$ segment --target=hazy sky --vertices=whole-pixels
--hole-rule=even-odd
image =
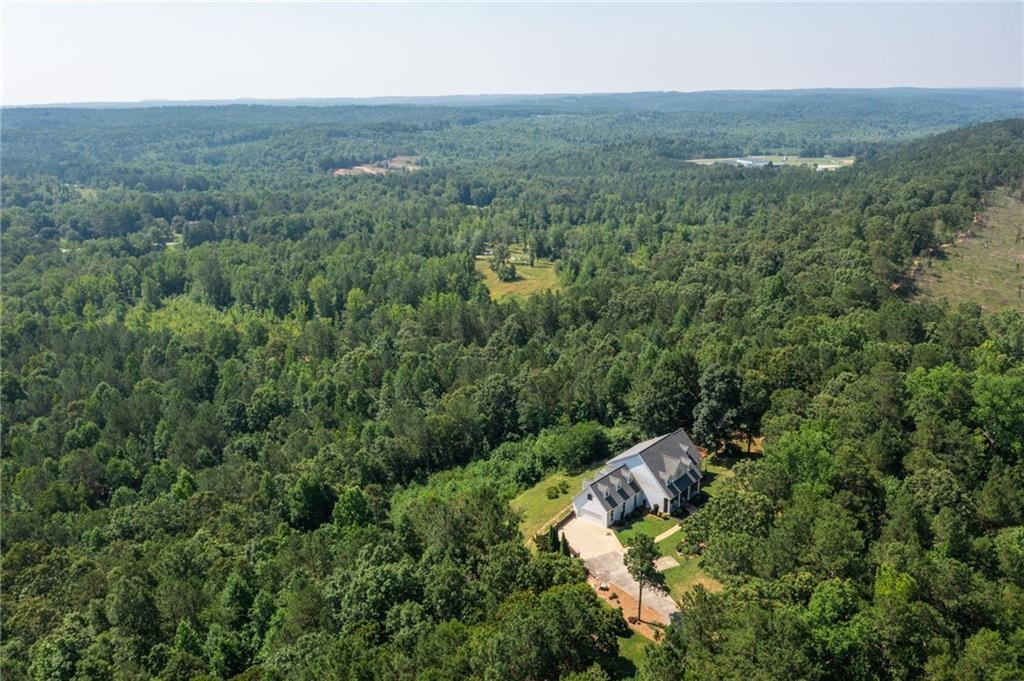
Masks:
[[[1024,15],[1022,2],[994,4],[247,4],[180,3],[174,4],[4,4],[2,10],[3,104],[47,102],[461,94],[897,86],[1024,86]]]

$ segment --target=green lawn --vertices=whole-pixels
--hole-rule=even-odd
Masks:
[[[662,556],[671,556],[681,560],[681,556],[676,552],[676,548],[679,544],[682,536],[677,532],[656,544]]]
[[[619,656],[615,662],[614,667],[611,671],[613,679],[620,680],[629,679],[634,677],[647,648],[651,645],[655,645],[653,641],[635,632],[631,632],[628,636],[618,637],[619,645]]]
[[[734,476],[733,471],[725,466],[709,462],[704,465],[704,477],[701,487],[702,491],[709,497],[713,497],[718,488],[722,486],[725,480]]]
[[[626,526],[616,530],[619,540],[625,545],[630,538],[637,535],[646,535],[653,538],[666,531],[678,524],[678,520],[673,518],[669,519],[663,519],[652,514],[648,514],[642,517],[630,520]]]
[[[680,562],[679,566],[664,571],[664,575],[672,597],[678,601],[698,583],[704,583],[706,587],[714,580],[704,573],[699,566],[699,559],[695,557],[682,558],[673,552]]]
[[[561,511],[569,507],[573,497],[581,488],[582,481],[592,475],[592,470],[572,476],[562,473],[554,473],[514,498],[511,503],[513,509],[522,512],[520,530],[525,539],[529,540],[550,520]],[[552,500],[547,497],[547,490],[563,481],[567,483],[569,489]]]
[[[537,258],[533,267],[528,264],[528,257],[520,246],[510,246],[510,253],[518,275],[516,280],[509,282],[501,282],[491,268],[489,256],[478,256],[475,261],[476,268],[483,276],[493,299],[498,300],[508,296],[527,297],[537,292],[557,289],[558,285],[555,261],[542,258]]]

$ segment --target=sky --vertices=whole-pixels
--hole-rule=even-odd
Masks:
[[[1024,3],[802,4],[504,3],[500,4],[180,3],[21,3],[4,1],[2,8],[2,76],[0,99],[4,105],[79,102],[204,99],[393,96],[500,93],[554,93],[838,87],[1024,87]]]

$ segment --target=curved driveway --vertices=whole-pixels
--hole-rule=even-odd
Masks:
[[[571,548],[577,552],[592,576],[599,582],[607,582],[616,586],[635,598],[639,596],[639,586],[628,572],[623,561],[625,551],[614,531],[587,520],[573,517],[562,529]],[[666,594],[660,594],[646,588],[643,597],[643,604],[658,616],[664,624],[668,624],[673,613],[678,612],[678,605]]]

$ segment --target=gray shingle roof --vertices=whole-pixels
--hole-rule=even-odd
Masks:
[[[591,483],[584,483],[583,488],[607,511],[619,506],[643,491],[630,470],[623,462],[635,456],[639,457],[666,494],[672,497],[683,495],[691,485],[701,479],[700,452],[682,428],[674,432],[637,444],[609,460],[598,476]]]
[[[611,459],[609,463],[617,462],[638,454],[655,476],[663,483],[677,475],[682,467],[692,470],[700,471],[700,452],[683,429],[678,430],[635,446]]]
[[[626,466],[620,465],[594,480],[587,487],[607,511],[618,506],[641,491],[641,489]]]

